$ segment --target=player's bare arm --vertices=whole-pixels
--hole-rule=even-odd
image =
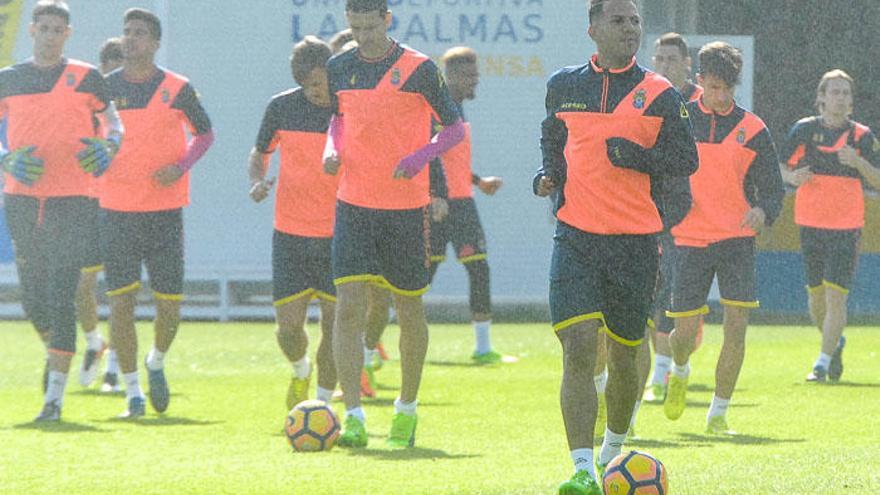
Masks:
[[[266,162],[268,155],[260,152],[254,147],[249,155],[248,166],[248,170],[251,186],[249,193],[252,200],[258,203],[264,200],[268,196],[275,182],[275,177],[266,178]]]
[[[860,156],[854,148],[850,146],[844,146],[837,154],[840,163],[846,166],[857,170],[872,188],[876,189],[880,189],[880,170],[875,167],[867,160]]]

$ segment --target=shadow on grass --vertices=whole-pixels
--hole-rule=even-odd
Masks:
[[[71,395],[83,396],[102,397],[114,398],[125,397],[125,391],[121,390],[114,392],[103,392],[98,389],[82,389],[74,391],[68,392]]]
[[[63,421],[57,422],[31,422],[14,425],[12,429],[27,430],[35,430],[50,433],[108,433],[110,431],[86,424]]]
[[[132,419],[126,418],[112,418],[103,420],[103,422],[121,424],[131,424],[141,426],[157,427],[166,426],[209,426],[224,423],[224,421],[199,420],[195,419],[160,415],[161,416],[146,416]]]
[[[731,436],[723,435],[705,435],[690,433],[679,433],[679,436],[684,440],[690,443],[724,443],[746,445],[773,445],[778,444],[801,443],[807,441],[802,438],[776,438],[756,436],[741,434]]]
[[[673,441],[652,439],[636,437],[637,438],[627,438],[626,443],[626,447],[645,448],[681,448],[685,447],[689,448],[698,447],[708,447],[708,445],[696,445]]]
[[[838,387],[851,388],[880,388],[880,383],[864,383],[856,382],[841,381],[837,382],[831,382],[825,385],[834,388]]]
[[[405,461],[419,459],[429,459],[433,460],[477,458],[482,456],[474,454],[451,454],[443,450],[417,447],[396,450],[362,449],[353,449],[346,451],[353,457],[371,457],[385,460],[400,461]]]
[[[362,403],[371,406],[393,406],[395,398],[389,397],[376,397],[374,398],[362,398]],[[426,407],[430,408],[435,407],[447,407],[459,405],[461,403],[435,402],[425,401],[427,402],[418,401],[418,407]]]
[[[478,364],[473,362],[459,361],[443,361],[434,360],[430,361],[426,361],[425,364],[428,365],[442,367],[449,367],[472,368],[479,368],[484,367],[489,368],[493,368],[502,367],[499,365],[486,365]]]

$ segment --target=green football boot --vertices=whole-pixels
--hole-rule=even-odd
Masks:
[[[417,423],[417,415],[409,415],[402,413],[395,413],[392,419],[392,423],[390,432],[386,442],[389,447],[396,448],[404,448],[413,447],[415,442],[415,435]]]
[[[730,429],[726,421],[726,416],[713,416],[708,419],[707,424],[706,433],[712,435],[718,435],[735,436],[736,432]]]
[[[492,350],[484,353],[480,353],[474,352],[471,357],[473,362],[478,365],[488,365],[497,364],[501,362],[503,357],[499,352]]]
[[[662,404],[665,400],[667,392],[667,386],[664,384],[654,384],[649,386],[644,395],[643,400],[648,403],[655,404]]]
[[[311,372],[308,377],[302,379],[298,378],[294,375],[292,377],[287,390],[287,408],[290,410],[299,403],[308,399],[308,393],[310,382]]]
[[[666,398],[664,402],[664,413],[667,418],[671,420],[675,420],[679,419],[685,410],[686,402],[686,397],[688,378],[680,378],[674,374],[670,374],[668,390]]]
[[[347,416],[345,419],[342,433],[337,441],[338,445],[345,447],[362,448],[367,446],[368,438],[364,422],[353,416]]]
[[[570,480],[563,483],[559,486],[558,495],[602,495],[602,489],[594,478],[590,474],[587,470],[579,470],[574,474]]]

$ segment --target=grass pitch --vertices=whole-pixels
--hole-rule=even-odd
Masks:
[[[272,325],[261,323],[184,323],[165,364],[173,398],[167,413],[159,416],[148,407],[147,417],[133,423],[114,419],[125,407],[123,395],[105,395],[78,386],[76,372],[71,373],[61,424],[43,427],[30,423],[41,407],[42,350],[37,338],[25,323],[6,323],[0,333],[0,493],[19,494],[202,494],[552,494],[572,470],[559,410],[560,348],[548,325],[496,325],[493,329],[495,348],[521,358],[517,363],[477,369],[469,363],[473,334],[468,326],[432,325],[430,349],[421,392],[416,448],[393,452],[384,445],[399,380],[399,363],[394,359],[378,373],[378,399],[365,401],[371,443],[367,449],[305,454],[292,452],[282,433],[289,369],[275,343]],[[731,439],[703,435],[721,334],[719,327],[709,325],[703,345],[694,357],[688,408],[679,422],[666,421],[661,406],[643,405],[636,429],[642,439],[624,446],[649,451],[667,464],[671,494],[749,494],[880,493],[880,355],[880,329],[849,328],[843,382],[819,387],[802,381],[818,351],[819,334],[813,328],[757,326],[750,329],[746,361],[728,416],[731,427],[742,434]],[[384,339],[395,359],[397,327],[391,327]],[[141,350],[149,348],[150,326],[140,325]]]

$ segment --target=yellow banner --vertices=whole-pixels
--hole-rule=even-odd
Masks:
[[[0,67],[6,67],[14,62],[13,55],[21,17],[21,12],[24,0],[0,0]]]

